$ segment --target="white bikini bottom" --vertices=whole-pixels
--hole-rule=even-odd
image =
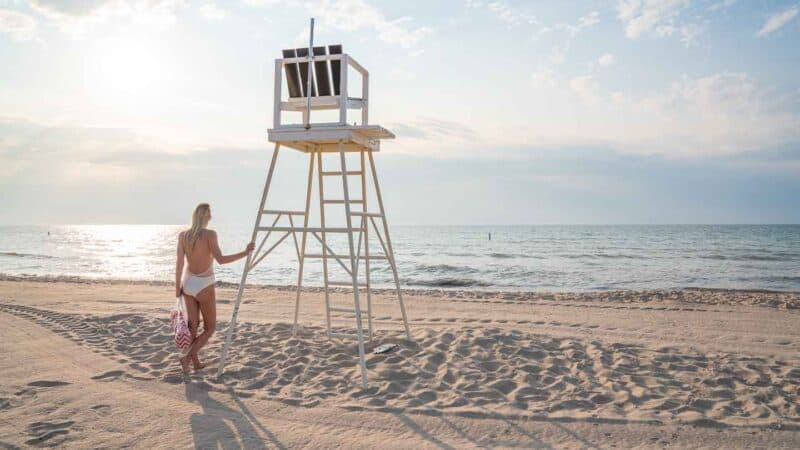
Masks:
[[[215,278],[212,265],[207,271],[201,274],[194,274],[185,269],[182,280],[182,288],[184,293],[190,296],[195,297],[204,289],[214,284],[215,282]]]

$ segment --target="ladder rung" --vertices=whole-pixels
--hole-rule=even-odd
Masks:
[[[305,215],[304,211],[279,210],[278,210],[262,210],[262,214],[270,214],[275,215],[279,214],[286,215]]]
[[[345,233],[350,232],[363,231],[362,227],[347,228],[333,227],[319,228],[321,227],[299,227],[261,226],[257,228],[260,231],[292,232],[306,232]]]
[[[330,204],[343,204],[348,203],[344,200],[338,199],[334,200],[323,200],[323,203]],[[363,200],[349,200],[349,203],[354,204],[359,204],[363,203]]]
[[[375,217],[382,218],[384,214],[378,213],[367,212],[351,211],[351,215],[361,216],[366,217]]]
[[[348,260],[350,256],[346,255],[334,255],[328,254],[324,255],[320,254],[305,254],[304,257],[307,258],[313,258],[320,259],[324,258],[329,259],[333,259]],[[367,259],[374,260],[387,260],[388,258],[383,255],[371,255],[368,257],[365,255],[360,255],[359,258],[361,260]]]
[[[322,174],[324,176],[336,176],[336,175],[340,176],[344,174],[345,175],[362,175],[362,171],[348,171],[343,173],[342,171],[323,171]]]
[[[345,259],[345,258],[349,259],[349,257],[345,256],[344,257],[336,255],[326,254],[327,255],[317,254],[305,254],[304,257],[307,258],[315,258],[319,259],[323,258],[330,259]]]

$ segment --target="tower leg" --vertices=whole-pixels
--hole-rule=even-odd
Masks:
[[[346,225],[348,229],[347,236],[348,238],[351,273],[356,322],[357,327],[356,332],[358,342],[359,360],[361,371],[362,384],[365,389],[367,386],[367,379],[365,359],[365,354],[362,327],[362,321],[359,294],[357,257],[354,244],[352,218],[350,203],[345,153],[342,142],[339,140],[339,151],[342,175]]]
[[[326,228],[325,216],[323,172],[322,163],[322,151],[316,152],[317,164],[319,199],[321,236],[322,246],[321,252],[322,254],[323,280],[327,331],[328,338],[331,339],[330,297],[329,299],[328,275],[327,252],[327,244],[325,228]]]
[[[406,334],[409,341],[412,340],[410,333],[407,316],[402,296],[397,269],[392,247],[388,228],[388,224],[383,203],[379,184],[372,151],[368,151],[369,160],[372,176],[380,213],[383,225],[384,233],[386,244],[387,257],[392,271]]]
[[[309,214],[314,168],[314,152],[309,152],[309,166],[307,186],[307,193],[304,214],[303,230],[299,255],[299,265],[297,287],[295,308],[294,311],[294,321],[292,331],[293,335],[296,335],[298,326],[299,307],[302,288],[303,274],[306,244],[307,240],[307,231],[309,219]]]
[[[229,324],[226,334],[225,341],[219,363],[217,377],[221,377],[223,372],[228,352],[232,339],[247,277],[254,254],[252,252],[247,256],[240,283],[236,299]],[[258,230],[263,213],[276,164],[277,158],[279,153],[280,145],[276,144],[274,149],[261,199],[254,226],[250,242],[254,242],[257,236]]]
[[[370,265],[369,234],[368,218],[362,215],[362,224],[364,227],[362,231],[364,239],[364,254],[365,280],[367,303],[368,337],[371,344],[373,337],[373,333],[371,293]],[[365,158],[365,153],[362,149],[360,153],[360,161],[362,202],[362,211],[366,214],[368,210],[367,203],[366,175]]]

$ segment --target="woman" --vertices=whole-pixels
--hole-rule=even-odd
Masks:
[[[184,373],[188,372],[190,360],[197,371],[204,367],[198,356],[198,352],[208,341],[216,328],[215,279],[213,269],[213,261],[223,264],[234,262],[248,255],[255,247],[251,242],[244,251],[230,255],[222,255],[215,232],[206,228],[211,218],[210,205],[202,202],[194,209],[191,228],[179,234],[177,246],[176,277],[176,297],[184,296],[193,341],[186,355],[179,359]],[[199,313],[203,316],[204,331],[198,337]],[[184,260],[187,265],[184,272]]]

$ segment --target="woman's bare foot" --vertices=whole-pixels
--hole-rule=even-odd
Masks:
[[[181,356],[180,361],[181,366],[184,374],[188,374],[189,370],[189,355],[186,355],[182,357]]]
[[[206,367],[206,364],[200,362],[199,358],[195,353],[192,358],[192,363],[195,371],[198,371]]]

